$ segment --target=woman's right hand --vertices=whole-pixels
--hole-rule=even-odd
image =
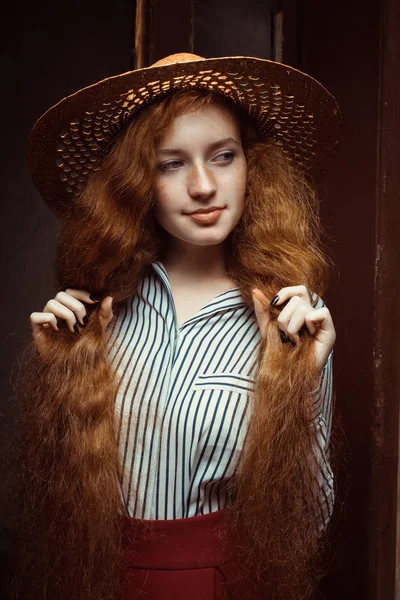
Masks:
[[[88,316],[85,304],[94,305],[98,303],[98,300],[94,299],[88,291],[68,288],[64,291],[57,293],[54,299],[48,301],[42,312],[33,312],[30,316],[30,320],[34,339],[38,341],[43,332],[43,329],[50,328],[58,332],[57,319],[65,321],[72,334],[78,331],[78,323],[84,328],[88,321]],[[98,314],[101,325],[105,329],[113,317],[112,305],[113,297],[107,296],[102,301],[99,307]]]

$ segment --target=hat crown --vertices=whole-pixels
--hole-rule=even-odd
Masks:
[[[200,60],[204,60],[204,57],[190,53],[176,53],[163,58],[159,60],[151,65],[153,67],[158,67],[167,65],[172,64],[186,62],[191,62]]]

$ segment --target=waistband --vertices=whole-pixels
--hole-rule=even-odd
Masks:
[[[227,562],[224,558],[222,538],[225,530],[225,509],[212,513],[183,519],[163,520],[140,520],[125,516],[123,527],[123,545],[125,562],[126,566],[153,569],[187,569],[213,567],[221,565]]]

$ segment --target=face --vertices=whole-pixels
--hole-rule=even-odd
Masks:
[[[216,106],[205,106],[195,112],[190,112],[177,117],[161,142],[157,152],[158,164],[155,186],[156,202],[155,210],[157,219],[163,228],[174,238],[190,244],[202,246],[219,244],[224,241],[239,221],[243,210],[247,177],[247,167],[242,145],[239,127],[233,115],[226,109]]]

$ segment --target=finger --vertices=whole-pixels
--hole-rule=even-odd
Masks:
[[[113,312],[112,307],[113,301],[113,297],[107,295],[102,301],[99,308],[98,314],[100,322],[104,330],[105,330],[113,317]]]
[[[301,285],[299,286],[291,286],[282,288],[272,300],[271,303],[274,306],[278,306],[282,304],[288,300],[293,297],[299,297],[311,305],[311,301],[309,293],[305,285]]]
[[[77,319],[83,327],[86,323],[87,319],[85,320],[87,313],[86,309],[83,303],[67,292],[59,292],[55,297],[56,301],[70,309],[75,315]]]
[[[300,336],[299,334],[301,330],[304,326],[306,322],[306,317],[309,311],[306,307],[308,305],[304,305],[299,306],[297,310],[295,310],[287,326],[286,332],[288,337],[296,344],[299,344],[300,340]]]
[[[75,314],[71,310],[54,299],[51,299],[46,305],[43,312],[50,312],[54,314],[58,318],[66,321],[68,327],[73,334],[74,330],[74,327],[77,321]]]
[[[314,334],[317,330],[320,335],[326,333],[334,337],[336,336],[335,330],[332,318],[330,312],[326,307],[322,307],[322,308],[311,311],[306,317],[306,325],[309,329],[314,327]]]
[[[326,307],[322,307],[322,308],[314,310],[311,315],[307,316],[306,323],[307,327],[312,324],[316,329],[314,336],[317,362],[317,366],[322,370],[330,353],[331,353],[333,347],[336,339],[336,334],[332,318],[329,311]]]
[[[58,331],[57,320],[56,316],[52,313],[43,313],[35,312],[30,315],[30,320],[32,331],[35,338],[41,333],[43,326],[50,326],[53,330]]]
[[[83,302],[90,304],[95,304],[99,302],[99,300],[91,293],[89,291],[71,288],[67,288],[64,292]]]
[[[253,297],[255,297],[260,301],[262,305],[269,308],[270,304],[267,298],[263,292],[258,288],[254,288],[251,290]]]
[[[261,334],[262,338],[265,338],[268,325],[270,320],[269,303],[265,295],[262,291],[255,287],[252,291],[252,295],[253,299],[254,309]]]
[[[312,318],[307,318],[306,316],[305,324],[311,336],[314,336],[317,330],[317,327]]]
[[[288,331],[289,324],[292,318],[296,311],[299,311],[304,313],[310,309],[309,305],[304,302],[299,296],[293,296],[289,301],[282,309],[277,319],[279,329],[289,336]]]

